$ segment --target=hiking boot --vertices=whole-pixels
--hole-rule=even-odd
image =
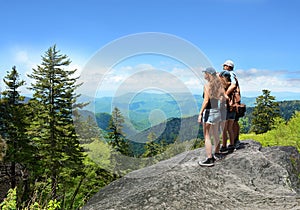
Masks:
[[[245,147],[244,143],[243,143],[238,140],[237,140],[234,146],[235,146],[235,149],[239,150],[237,149],[241,149],[245,148]]]
[[[236,139],[235,138],[234,143],[235,146],[241,143],[240,140]]]
[[[221,160],[225,158],[225,155],[221,153],[215,153],[213,157],[214,157],[216,161]]]
[[[227,149],[228,153],[233,153],[235,150],[235,146],[233,145],[228,145]]]
[[[212,157],[213,162],[217,161],[216,160],[215,156],[213,154]]]
[[[210,158],[206,158],[204,161],[200,161],[197,163],[201,166],[206,166],[207,167],[214,166],[214,157]]]
[[[226,154],[228,153],[228,150],[226,146],[222,146],[219,151],[219,153]]]

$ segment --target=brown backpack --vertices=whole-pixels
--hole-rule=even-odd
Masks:
[[[241,103],[241,97],[239,84],[237,78],[235,78],[236,82],[236,87],[232,93],[230,94],[228,104],[230,112],[231,111],[235,111],[238,117],[243,117],[245,115],[246,109],[246,105]]]

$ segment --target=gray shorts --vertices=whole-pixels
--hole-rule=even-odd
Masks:
[[[203,115],[202,120],[203,118],[203,123],[213,124],[217,123],[221,121],[221,113],[219,109],[205,109]]]

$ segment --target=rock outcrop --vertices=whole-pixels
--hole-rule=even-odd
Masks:
[[[197,162],[205,157],[205,152],[204,148],[188,151],[169,159],[149,167],[132,172],[120,179],[113,182],[98,192],[83,208],[84,210],[113,209],[188,209],[249,209],[253,210],[258,209],[300,209],[300,184],[299,180],[300,170],[300,156],[297,150],[293,147],[286,146],[270,147],[262,148],[260,144],[251,140],[247,140],[245,148],[238,150],[231,154],[227,155],[225,159],[217,162],[214,167],[200,167]]]

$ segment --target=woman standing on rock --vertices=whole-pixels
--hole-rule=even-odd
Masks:
[[[199,161],[199,166],[213,166],[216,159],[221,159],[222,155],[219,152],[220,147],[219,142],[220,142],[219,129],[219,124],[221,120],[221,113],[220,106],[221,102],[229,98],[225,94],[224,89],[218,77],[214,68],[208,66],[203,72],[205,73],[204,77],[208,82],[204,87],[204,92],[203,96],[204,98],[201,109],[199,113],[198,122],[203,124],[203,129],[205,141],[205,147],[207,158],[203,161]],[[211,132],[214,139],[215,153],[213,156],[212,152],[212,145],[210,137]]]

